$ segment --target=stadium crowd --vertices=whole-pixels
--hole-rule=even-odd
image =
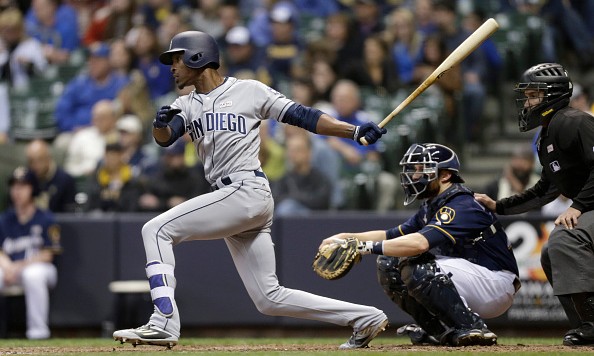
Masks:
[[[551,0],[474,1],[470,0],[126,0],[1,0],[0,5],[0,144],[22,148],[24,161],[37,176],[41,191],[36,198],[39,207],[57,212],[160,211],[210,189],[201,176],[202,168],[190,142],[165,150],[155,145],[149,132],[156,109],[192,88],[177,91],[168,68],[158,61],[158,54],[168,48],[172,35],[192,28],[215,36],[222,50],[221,74],[242,78],[255,78],[291,96],[295,101],[332,113],[335,117],[353,123],[382,119],[441,63],[444,58],[488,17],[496,17],[502,29],[418,99],[391,123],[386,136],[374,147],[361,146],[347,139],[311,137],[305,140],[295,138],[300,135],[271,120],[262,129],[261,161],[284,214],[299,214],[316,209],[358,209],[384,211],[399,209],[398,162],[394,161],[412,141],[436,141],[461,150],[465,143],[485,144],[485,126],[494,114],[488,110],[488,100],[499,100],[509,81],[515,81],[524,67],[539,62],[562,62],[581,83],[580,92],[592,108],[588,95],[593,85],[594,23],[592,2]],[[0,162],[6,176],[14,170],[15,161]],[[307,169],[295,170],[295,165],[304,165],[302,156],[309,160]],[[330,194],[317,194],[320,185],[329,187]]]

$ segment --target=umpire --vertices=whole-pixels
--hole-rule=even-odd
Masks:
[[[502,215],[518,214],[545,205],[561,194],[573,200],[572,205],[555,219],[556,226],[550,235],[548,245],[542,250],[541,263],[547,277],[563,306],[573,328],[564,335],[563,344],[568,346],[594,345],[594,267],[594,210],[594,116],[568,106],[574,88],[567,72],[560,64],[543,62],[526,70],[515,89],[521,96],[517,99],[520,131],[524,132],[542,126],[537,142],[538,157],[543,167],[540,180],[532,187],[521,193],[495,201],[483,194],[476,194],[476,198],[488,208]]]

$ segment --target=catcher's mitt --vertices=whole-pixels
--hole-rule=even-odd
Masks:
[[[332,280],[341,278],[349,272],[353,265],[361,260],[361,254],[356,250],[359,242],[355,237],[350,237],[342,241],[325,245],[318,251],[313,260],[312,267],[316,274],[325,279]]]

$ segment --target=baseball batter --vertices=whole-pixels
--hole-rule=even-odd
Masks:
[[[388,323],[386,315],[376,308],[339,301],[280,286],[275,271],[275,255],[270,233],[274,206],[267,178],[261,170],[258,155],[260,145],[259,128],[262,120],[269,119],[301,127],[315,133],[351,138],[357,141],[362,137],[374,144],[386,131],[371,122],[355,127],[314,109],[297,104],[260,82],[221,76],[216,70],[219,66],[219,51],[216,43],[210,35],[196,31],[187,31],[177,35],[172,39],[169,50],[161,54],[160,61],[170,66],[178,88],[194,85],[195,91],[178,98],[174,103],[159,110],[153,125],[153,136],[160,146],[169,146],[185,133],[189,134],[204,165],[206,179],[212,184],[213,192],[193,198],[156,217],[144,225],[142,233],[147,258],[146,271],[150,284],[154,310],[147,325],[134,329],[114,331],[114,339],[135,345],[144,344],[174,346],[180,336],[180,317],[174,298],[176,283],[174,275],[175,261],[172,246],[185,241],[215,239],[224,239],[247,291],[259,311],[267,315],[296,317],[328,322],[354,328],[353,336],[340,348],[364,348]]]
[[[413,344],[423,344],[461,346],[474,345],[491,345],[496,343],[498,337],[487,328],[482,318],[493,318],[502,314],[512,305],[514,294],[520,286],[517,265],[506,235],[494,214],[486,209],[474,199],[472,192],[462,185],[464,181],[459,174],[459,161],[454,151],[443,145],[429,143],[425,144],[413,144],[408,150],[400,163],[402,167],[401,182],[406,196],[405,205],[417,199],[425,199],[418,212],[403,224],[390,229],[355,233],[343,233],[324,239],[322,245],[353,236],[360,241],[358,249],[361,254],[378,254],[378,278],[387,295],[405,311],[411,315],[420,326],[413,324],[399,328],[397,332],[410,335]]]

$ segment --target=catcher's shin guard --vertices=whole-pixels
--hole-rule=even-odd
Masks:
[[[408,289],[409,294],[433,315],[434,315],[449,328],[458,330],[462,329],[466,330],[475,329],[481,330],[486,328],[484,323],[480,317],[467,308],[455,287],[449,275],[441,273],[437,265],[433,256],[429,254],[423,254],[429,256],[423,256],[419,258],[413,258],[405,260],[400,266],[401,274],[402,278]]]
[[[413,318],[429,335],[437,337],[445,332],[446,329],[436,316],[432,315],[427,309],[408,294],[408,290],[402,279],[398,266],[400,258],[381,255],[377,259],[377,270],[378,280],[388,297],[404,311],[413,317]]]
[[[149,280],[151,291],[151,297],[154,305],[157,312],[169,319],[174,313],[174,293],[176,282],[174,275],[174,267],[171,265],[165,264],[158,261],[153,261],[146,264],[146,273]]]

